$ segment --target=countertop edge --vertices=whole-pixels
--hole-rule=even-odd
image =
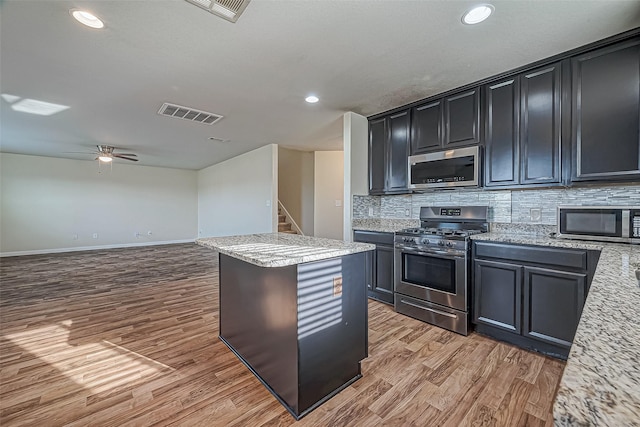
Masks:
[[[344,256],[352,254],[374,250],[376,246],[368,243],[348,242],[330,239],[279,233],[260,234],[203,238],[196,239],[196,244],[216,250],[220,253],[239,259],[257,266],[270,268],[283,267]]]

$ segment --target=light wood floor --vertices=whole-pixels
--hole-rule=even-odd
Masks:
[[[218,339],[217,255],[213,251],[190,244],[0,259],[0,426],[195,426],[405,426],[481,426],[552,426],[551,407],[564,363],[474,334],[464,337],[394,313],[391,307],[375,302],[369,302],[369,357],[361,364],[364,377],[297,423]]]

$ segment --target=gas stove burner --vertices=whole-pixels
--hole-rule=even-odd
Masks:
[[[420,235],[431,236],[440,236],[450,238],[465,238],[473,234],[477,234],[483,231],[477,230],[462,230],[458,229],[436,228],[411,228],[407,229],[398,232],[404,234]]]

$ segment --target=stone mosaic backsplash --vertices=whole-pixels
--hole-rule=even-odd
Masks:
[[[556,225],[556,209],[558,205],[623,205],[640,206],[640,184],[626,185],[552,189],[506,190],[484,190],[476,189],[448,190],[392,196],[353,196],[353,219],[379,218],[400,219],[419,219],[420,206],[449,205],[485,205],[489,206],[489,221],[493,223],[508,223]]]

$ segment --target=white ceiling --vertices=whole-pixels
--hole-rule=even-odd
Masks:
[[[138,154],[142,165],[199,169],[272,142],[304,150],[341,150],[342,113],[352,111],[367,116],[454,88],[640,26],[640,1],[530,1],[508,0],[491,1],[496,11],[488,21],[472,27],[460,23],[461,14],[476,1],[443,0],[401,1],[253,0],[235,25],[184,1],[58,1],[0,0],[1,27],[0,92],[71,106],[66,111],[47,117],[16,112],[2,99],[0,151],[91,160],[94,156],[63,153],[92,151],[97,144],[112,145]],[[170,102],[223,115],[224,119],[211,126],[156,115],[163,102]],[[92,30],[77,23],[69,14],[70,8],[85,8],[106,22],[104,30]],[[303,100],[310,93],[316,93],[321,101],[313,106]],[[230,142],[210,142],[210,135]]]

